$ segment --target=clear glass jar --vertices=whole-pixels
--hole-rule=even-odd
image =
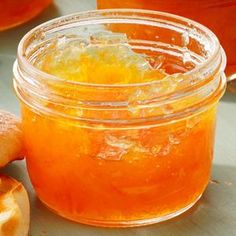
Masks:
[[[1,17],[0,26],[0,31],[1,31],[14,27],[23,23],[31,19],[37,15],[45,9],[52,1],[53,0],[1,0],[0,3],[0,13]]]
[[[27,150],[26,158],[28,171],[33,185],[40,200],[59,215],[78,222],[101,226],[126,227],[156,223],[176,216],[190,208],[201,196],[209,181],[212,162],[215,131],[215,121],[217,104],[225,89],[226,82],[224,72],[226,62],[224,53],[215,35],[202,25],[184,18],[165,13],[150,11],[125,9],[84,12],[59,18],[45,23],[33,29],[21,40],[18,50],[18,58],[14,65],[14,86],[21,103],[22,118],[25,143]],[[164,80],[132,84],[93,84],[64,80],[41,71],[33,65],[41,50],[50,47],[50,42],[58,43],[84,36],[89,36],[94,32],[105,30],[126,33],[133,49],[162,61],[160,67],[171,75]]]

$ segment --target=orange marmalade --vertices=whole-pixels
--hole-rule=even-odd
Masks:
[[[16,26],[25,22],[29,20],[37,15],[53,1],[51,0],[1,0],[0,3],[0,13],[1,17],[0,26],[0,31]]]
[[[149,224],[162,221],[178,215],[190,208],[201,196],[209,181],[213,155],[216,110],[217,104],[225,89],[225,79],[223,71],[225,66],[225,56],[214,34],[204,27],[186,19],[152,11],[128,10],[107,10],[81,13],[57,19],[36,27],[23,38],[18,48],[18,59],[14,66],[14,86],[21,103],[22,118],[28,171],[33,185],[40,200],[56,213],[71,220],[87,224],[110,227],[125,227]],[[134,32],[139,27],[145,30],[143,36]]]

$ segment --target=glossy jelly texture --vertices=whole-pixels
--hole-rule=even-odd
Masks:
[[[179,210],[191,204],[201,195],[208,183],[210,173],[214,140],[215,108],[191,118],[157,127],[136,128],[122,130],[103,127],[82,128],[78,122],[66,122],[58,118],[53,119],[44,115],[40,115],[24,106],[22,110],[24,124],[25,140],[28,151],[27,158],[27,165],[31,179],[39,198],[57,213],[75,221],[96,224],[109,222],[116,226],[122,225],[122,222],[131,221],[161,217]]]
[[[52,115],[41,112],[22,104],[22,115],[25,138],[25,144],[27,148],[27,165],[32,182],[39,197],[46,205],[61,215],[72,220],[95,225],[112,226],[121,226],[128,222],[129,226],[137,225],[139,221],[151,219],[157,219],[169,215],[189,206],[199,198],[206,187],[209,179],[213,152],[216,108],[215,103],[202,111],[180,119],[160,123],[143,121],[136,124],[122,124],[114,123],[110,124],[82,121],[64,118],[56,113]],[[129,45],[91,45],[80,47],[74,43],[69,45],[53,46],[37,58],[34,65],[46,72],[70,81],[104,84],[127,84],[157,80],[165,80],[167,75],[164,71],[154,68],[144,56],[133,52]],[[131,119],[133,115],[137,115],[135,105],[132,110],[123,114],[123,119]],[[95,110],[93,116],[97,115],[101,121],[106,118],[106,112],[102,113]],[[171,106],[161,110],[163,115],[171,113]],[[59,107],[57,111],[76,114],[68,107],[65,111]],[[89,116],[89,112],[77,114],[81,118]],[[95,91],[91,91],[86,98],[92,99]],[[46,107],[55,108],[55,104],[42,104]],[[154,112],[151,107],[145,113]]]
[[[135,53],[127,42],[127,37],[123,34],[115,33],[113,34],[105,32],[93,35],[89,41],[91,44],[82,40],[72,41],[68,45],[60,44],[58,41],[50,46],[46,53],[41,53],[37,58],[35,65],[43,71],[61,78],[71,81],[99,84],[114,84],[112,85],[150,82],[156,80],[162,80],[167,74],[162,71],[155,69],[152,61],[148,58],[141,54]]]
[[[38,14],[47,6],[53,1],[51,0],[1,0],[0,3],[0,14],[1,18],[0,25],[0,31],[3,30],[14,27],[15,26],[25,22],[36,16]]]
[[[220,41],[227,55],[227,66],[226,71],[228,75],[236,73],[236,56],[235,58],[236,50],[236,24],[232,24],[232,22],[236,22],[236,1],[232,0],[211,0],[207,1],[195,0],[190,1],[186,0],[170,0],[166,1],[160,0],[126,0],[122,1],[118,0],[97,0],[97,5],[99,9],[110,8],[129,8],[146,9],[167,12],[178,15],[183,16],[196,21],[208,27],[216,34]]]

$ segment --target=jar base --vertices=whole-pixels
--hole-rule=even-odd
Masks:
[[[54,213],[68,220],[70,220],[74,222],[83,224],[88,225],[100,227],[121,228],[137,227],[155,224],[158,223],[171,219],[180,215],[188,210],[201,198],[202,194],[201,193],[192,203],[181,209],[173,213],[158,217],[154,218],[136,220],[124,221],[108,221],[102,220],[86,219],[80,218],[82,219],[75,219],[67,216],[59,212],[58,212],[49,206],[43,201],[39,198],[39,199],[43,204],[47,208]]]

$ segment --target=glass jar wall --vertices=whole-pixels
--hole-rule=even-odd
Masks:
[[[155,223],[174,217],[191,207],[200,197],[209,181],[213,155],[216,112],[217,104],[225,89],[225,55],[215,35],[205,27],[187,19],[159,12],[136,10],[105,10],[80,13],[59,18],[39,26],[28,33],[21,41],[18,51],[18,58],[14,66],[14,86],[21,103],[24,138],[27,151],[27,166],[32,183],[40,200],[59,215],[78,222],[102,226],[125,227]],[[116,49],[127,45],[138,55],[142,55],[154,69],[154,81],[124,82],[130,70],[129,66],[125,67],[126,75],[122,74],[119,66],[110,65],[110,56],[107,64],[99,65],[99,74],[97,69],[98,63],[84,74],[76,70],[75,79],[68,79],[68,73],[72,74],[78,53],[90,49],[94,43],[94,35],[100,35],[106,32],[110,38],[103,43]],[[100,83],[112,69],[112,78],[122,76],[119,83]],[[114,35],[126,35],[126,41],[114,40]],[[63,68],[63,74],[58,75],[57,61]],[[93,82],[76,80],[83,77],[95,79]],[[63,62],[64,55],[73,55],[71,59]],[[43,63],[47,66],[47,71],[38,65]],[[157,77],[161,73],[165,73],[164,79]],[[94,49],[92,55],[99,58]],[[72,50],[66,49],[68,45],[72,46]],[[80,70],[82,64],[76,64]]]

